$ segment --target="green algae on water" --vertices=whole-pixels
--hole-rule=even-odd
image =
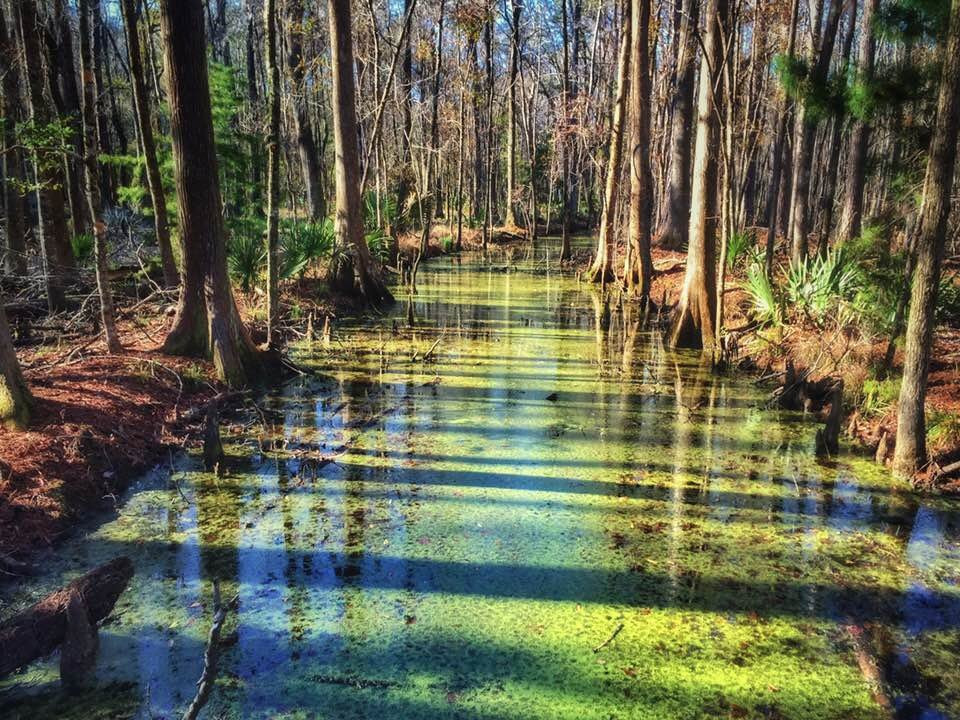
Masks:
[[[227,628],[221,673],[207,714],[227,718],[883,718],[849,638],[860,632],[902,710],[934,718],[960,715],[960,682],[954,673],[960,638],[960,509],[954,501],[917,498],[877,467],[853,456],[819,463],[813,455],[813,427],[800,415],[766,409],[763,393],[749,381],[712,375],[697,356],[667,351],[630,305],[603,299],[570,277],[548,271],[540,253],[526,272],[454,263],[421,268],[410,328],[403,306],[387,317],[360,319],[337,327],[330,344],[299,348],[300,362],[315,364],[330,379],[300,378],[260,401],[270,429],[240,423],[228,434],[226,478],[202,473],[197,458],[183,458],[174,480],[146,480],[134,489],[116,518],[67,546],[45,576],[9,599],[18,604],[97,562],[123,552],[133,557],[138,573],[103,633],[97,681],[131,689],[133,697],[116,715],[142,718],[179,715],[194,693],[210,619],[212,579],[241,601]],[[51,660],[3,682],[3,708],[30,707],[55,692],[56,664]],[[116,701],[106,698],[85,708],[103,714]]]

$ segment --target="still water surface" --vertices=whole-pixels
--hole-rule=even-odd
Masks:
[[[847,453],[833,463],[813,459],[814,425],[797,415],[766,408],[767,391],[744,378],[711,375],[696,355],[669,352],[632,309],[608,305],[574,278],[547,271],[545,249],[519,269],[442,259],[421,270],[410,330],[403,301],[390,315],[337,325],[329,343],[300,348],[300,359],[329,376],[297,378],[261,401],[262,410],[237,417],[228,432],[228,475],[220,479],[199,471],[196,457],[181,458],[173,475],[158,472],[134,486],[115,517],[68,544],[29,587],[4,589],[7,603],[22,603],[118,553],[134,559],[137,575],[102,631],[97,690],[67,702],[56,691],[56,658],[0,684],[0,716],[19,717],[178,717],[194,694],[210,619],[211,581],[218,578],[226,596],[240,595],[208,717],[437,718],[884,718],[860,665],[875,661],[889,680],[899,718],[960,718],[960,505],[913,495],[872,464]],[[277,431],[263,432],[261,417]]]

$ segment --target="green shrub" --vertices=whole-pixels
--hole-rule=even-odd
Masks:
[[[266,260],[266,256],[263,224],[259,218],[242,218],[231,223],[232,231],[227,247],[227,260],[229,273],[245,293],[249,293],[262,271]]]
[[[389,262],[391,254],[390,237],[384,234],[378,230],[374,230],[366,235],[366,242],[373,255],[380,263],[385,264]]]
[[[887,380],[865,380],[862,387],[863,399],[860,406],[865,415],[883,415],[897,400],[900,388],[900,379],[889,379]]]
[[[756,262],[748,268],[746,281],[743,287],[751,299],[753,313],[760,322],[767,324],[779,324],[782,319],[782,305],[777,292],[767,275],[762,263]]]
[[[800,263],[792,263],[787,272],[784,294],[787,303],[801,312],[818,324],[843,301],[852,299],[858,288],[861,274],[856,266],[842,248],[835,248],[822,255],[810,256]]]
[[[755,243],[755,236],[749,232],[738,232],[731,235],[728,241],[727,252],[727,265],[728,269],[732,270],[740,259],[748,256]]]
[[[94,240],[92,234],[86,233],[81,233],[73,236],[70,241],[73,255],[77,262],[83,264],[90,260],[93,256]]]
[[[329,217],[316,222],[284,221],[280,226],[281,261],[280,274],[283,278],[302,277],[315,262],[331,257],[334,245],[335,231],[333,222]]]

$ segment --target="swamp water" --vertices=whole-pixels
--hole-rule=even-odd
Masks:
[[[329,344],[300,349],[299,361],[314,364],[330,378],[302,377],[286,384],[226,430],[228,474],[220,479],[199,471],[197,457],[183,457],[173,475],[156,473],[133,487],[114,518],[63,546],[26,587],[4,587],[5,614],[81,572],[122,553],[133,558],[137,574],[102,630],[96,689],[70,700],[59,695],[55,657],[0,684],[0,717],[178,718],[194,695],[211,618],[212,579],[240,603],[226,625],[220,677],[204,717],[433,718],[885,718],[869,680],[871,662],[888,680],[898,718],[960,718],[960,504],[915,496],[871,463],[845,452],[835,463],[813,459],[815,424],[766,407],[767,392],[745,378],[712,376],[696,355],[670,352],[626,310],[605,307],[594,291],[570,277],[544,271],[544,256],[518,269],[438,260],[421,270],[410,331],[405,300],[384,317],[338,326]],[[263,434],[261,417],[277,431]]]

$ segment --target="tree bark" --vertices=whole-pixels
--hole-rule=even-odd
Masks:
[[[512,0],[511,37],[511,48],[509,74],[508,103],[508,137],[506,167],[506,205],[505,226],[512,227],[517,226],[515,205],[516,161],[517,115],[516,85],[518,77],[520,58],[520,24],[523,7],[523,0]]]
[[[303,38],[304,6],[302,0],[286,0],[287,50],[287,70],[290,81],[292,95],[293,115],[298,153],[306,194],[306,202],[311,219],[318,220],[326,215],[326,203],[323,191],[322,168],[310,116],[306,102],[305,69],[303,57]]]
[[[54,0],[51,15],[48,20],[47,43],[51,62],[50,81],[52,85],[59,83],[59,93],[53,94],[60,99],[59,111],[62,118],[66,116],[74,131],[70,140],[74,154],[65,158],[66,191],[74,234],[88,233],[91,223],[84,197],[83,133],[80,121],[82,114],[80,92],[78,88],[72,30],[63,0]]]
[[[569,54],[569,40],[567,2],[563,0],[561,4],[562,36],[563,47],[562,52],[562,112],[556,140],[560,144],[561,182],[561,243],[560,262],[566,261],[571,258],[570,231],[570,153],[568,138],[566,136],[568,114],[570,110],[571,84]]]
[[[899,396],[897,434],[893,464],[896,471],[903,475],[913,475],[926,461],[925,396],[934,331],[936,302],[940,281],[941,267],[945,251],[951,191],[954,177],[960,116],[960,0],[952,0],[949,30],[942,66],[936,121],[929,151],[916,249],[916,264],[913,276],[909,319],[907,327],[903,377]]]
[[[75,265],[67,238],[66,214],[59,159],[49,158],[43,151],[35,150],[33,156],[38,182],[37,197],[38,221],[45,285],[49,310],[53,313],[67,308],[64,286],[65,277],[73,272]],[[47,125],[52,119],[49,102],[45,59],[40,40],[42,32],[37,13],[35,0],[24,0],[14,5],[18,14],[19,34],[23,48],[23,56],[28,84],[30,117],[37,126]]]
[[[637,295],[642,303],[648,303],[653,274],[653,269],[650,245],[653,184],[650,150],[651,113],[649,58],[649,30],[651,11],[650,0],[631,0],[631,17],[630,106],[629,111],[631,136],[629,230],[624,272],[625,281],[629,290]]]
[[[862,225],[867,159],[871,133],[870,117],[857,117],[852,127],[846,171],[846,188],[842,216],[838,236],[839,242],[847,242],[859,236],[862,229]],[[873,19],[879,6],[879,0],[864,0],[864,6],[858,57],[857,80],[862,83],[869,83],[873,80],[876,48],[876,39],[873,27]]]
[[[23,429],[28,425],[34,400],[24,380],[15,351],[4,307],[5,303],[4,298],[0,295],[0,424],[13,429]]]
[[[277,45],[277,0],[264,0],[264,23],[266,64],[268,79],[268,132],[266,140],[267,150],[267,220],[266,243],[267,265],[267,341],[269,346],[276,347],[279,343],[279,254],[280,152],[281,92]]]
[[[29,608],[0,624],[0,678],[36,659],[47,656],[63,642],[67,629],[67,611],[71,599],[76,596],[83,598],[89,624],[95,625],[107,617],[134,574],[133,562],[128,557],[119,557],[89,572],[73,581],[63,588],[50,594]]]
[[[370,304],[379,305],[393,303],[393,297],[383,281],[379,264],[372,255],[365,241],[361,203],[359,157],[355,94],[354,63],[351,24],[351,8],[349,0],[329,0],[329,12],[334,118],[336,201],[336,232],[339,246],[350,249],[353,281],[352,291]]]
[[[154,218],[155,234],[160,254],[164,283],[169,289],[178,285],[178,274],[171,245],[165,193],[157,157],[156,145],[150,115],[150,99],[145,80],[134,0],[120,0],[120,4],[126,33],[128,59],[136,120],[143,152],[148,186]]]
[[[424,218],[419,251],[421,257],[426,257],[433,220],[438,202],[438,193],[436,185],[439,161],[439,119],[438,115],[441,83],[443,27],[445,4],[445,0],[440,0],[438,13],[437,34],[434,50],[434,72],[432,86],[432,101],[429,143],[427,151],[427,169],[421,201],[424,208],[423,214]]]
[[[629,91],[630,78],[629,67],[632,25],[629,14],[624,13],[621,45],[619,53],[617,85],[609,143],[604,205],[602,215],[596,255],[592,265],[588,272],[588,279],[593,282],[605,283],[614,280],[613,261],[616,250],[615,228],[617,223],[616,210],[620,176],[626,96]]]
[[[723,56],[723,44],[720,37],[720,18],[726,15],[727,0],[707,0],[705,11],[706,34],[703,41],[697,108],[697,124],[691,190],[691,208],[688,234],[689,240],[685,278],[678,305],[675,310],[670,333],[670,346],[677,348],[713,349],[716,341],[715,315],[716,311],[716,247],[718,194],[716,149],[718,137],[716,103],[722,87],[717,81]]]
[[[782,210],[781,196],[786,196],[783,186],[783,165],[788,128],[789,106],[789,99],[785,92],[776,106],[776,128],[770,154],[770,179],[767,191],[766,206],[767,235],[765,249],[765,272],[768,278],[772,278],[779,216]],[[786,52],[786,58],[792,59],[795,53],[799,6],[799,0],[793,0]]]
[[[793,263],[803,262],[808,254],[810,219],[809,207],[811,170],[817,121],[811,117],[811,109],[806,99],[798,103],[796,135],[797,145],[794,152],[792,218],[790,225],[792,256]],[[829,13],[819,45],[813,44],[809,58],[811,67],[809,82],[816,88],[826,81],[839,24],[840,17],[844,4],[843,0],[830,0]]]
[[[97,102],[98,92],[93,65],[91,15],[91,2],[95,13],[99,13],[99,0],[78,0],[81,56],[81,71],[83,92],[82,117],[85,178],[85,187],[89,213],[93,226],[94,254],[96,281],[101,310],[101,320],[107,352],[118,353],[122,350],[116,326],[114,305],[109,280],[109,271],[107,250],[108,230],[103,218],[103,210],[100,191],[97,132]]]
[[[689,226],[690,204],[690,165],[694,83],[696,66],[697,46],[695,34],[699,10],[699,0],[683,0],[681,32],[678,41],[676,84],[671,100],[670,117],[670,164],[664,199],[663,220],[658,230],[657,245],[677,251],[686,245]]]
[[[178,193],[179,223],[184,271],[180,299],[174,324],[165,344],[165,351],[177,354],[211,355],[219,377],[231,387],[243,386],[255,378],[261,371],[260,359],[239,316],[230,286],[226,263],[225,234],[211,112],[202,3],[198,0],[163,0],[160,4],[162,28],[166,50],[166,71],[176,184]]]
[[[4,118],[2,143],[3,199],[6,247],[4,271],[13,276],[23,276],[27,272],[25,199],[20,189],[23,178],[22,154],[17,139],[16,127],[20,119],[21,102],[19,72],[15,62],[17,55],[14,27],[8,27],[4,7],[0,4],[0,76],[2,80],[2,91],[0,95],[0,113]]]

